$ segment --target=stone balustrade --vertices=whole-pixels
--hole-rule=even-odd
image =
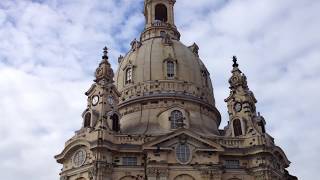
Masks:
[[[189,96],[193,96],[202,100],[210,104],[214,104],[214,98],[213,98],[211,90],[208,88],[198,87],[191,83],[180,81],[176,81],[163,80],[159,81],[152,81],[148,82],[140,83],[136,85],[127,87],[121,91],[121,96],[120,103],[134,98],[150,95],[155,94],[168,94],[172,93],[188,95]]]

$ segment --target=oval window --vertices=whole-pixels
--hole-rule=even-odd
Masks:
[[[188,162],[190,159],[190,149],[188,145],[186,144],[179,144],[176,148],[176,157],[178,161],[184,164]]]
[[[81,149],[77,151],[76,152],[73,157],[73,163],[75,167],[79,167],[83,165],[86,159],[86,151],[82,149]]]

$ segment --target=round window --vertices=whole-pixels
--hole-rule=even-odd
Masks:
[[[86,151],[82,149],[81,149],[77,151],[76,152],[73,157],[73,163],[75,167],[79,167],[83,165],[86,159]]]
[[[186,144],[179,144],[176,148],[176,157],[179,162],[183,163],[183,164],[188,162],[190,158],[190,149],[188,145]]]

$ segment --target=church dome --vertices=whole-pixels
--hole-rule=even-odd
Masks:
[[[149,14],[159,16],[151,11],[159,5],[151,3],[146,5],[145,13],[147,21],[145,30],[141,36],[140,41],[134,40],[131,44],[131,50],[127,53],[125,57],[119,56],[119,66],[115,78],[115,84],[118,90],[121,94],[120,98],[119,111],[121,115],[121,130],[123,133],[136,134],[165,134],[179,128],[190,128],[204,134],[218,134],[218,127],[220,123],[220,115],[215,107],[215,103],[210,75],[208,71],[198,56],[199,47],[195,44],[188,47],[183,44],[179,41],[180,35],[173,23],[173,18],[169,9],[168,16],[166,16],[166,22],[154,19],[150,23],[147,18]],[[163,4],[170,8],[170,4],[165,4],[166,0]]]
[[[194,86],[195,89],[189,89],[189,93],[201,98],[204,101],[212,105],[214,105],[213,89],[209,73],[203,63],[198,56],[193,50],[198,45],[194,44],[193,46],[188,47],[176,40],[171,40],[171,46],[164,44],[163,39],[159,37],[160,38],[155,38],[142,42],[135,41],[132,43],[140,43],[138,48],[133,47],[130,51],[124,58],[120,59],[119,67],[115,77],[117,89],[122,92],[131,87],[148,82],[165,82],[185,84]],[[123,95],[125,101],[129,96],[127,97]],[[169,89],[164,88],[170,91],[170,86]]]

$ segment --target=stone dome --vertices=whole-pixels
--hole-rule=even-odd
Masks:
[[[210,75],[208,71],[198,56],[199,47],[195,44],[188,47],[180,42],[180,35],[173,23],[173,13],[168,11],[167,22],[157,20],[149,17],[155,14],[153,11],[157,6],[150,1],[146,6],[145,12],[146,16],[146,27],[144,31],[141,35],[140,41],[134,40],[131,44],[131,50],[123,57],[119,56],[119,66],[115,76],[115,84],[120,94],[119,112],[121,116],[120,122],[122,133],[156,135],[169,133],[178,128],[193,129],[200,133],[208,135],[218,134],[218,127],[220,123],[220,114],[215,107],[215,103]],[[169,7],[171,4],[164,4]],[[167,9],[173,10],[171,7]]]

